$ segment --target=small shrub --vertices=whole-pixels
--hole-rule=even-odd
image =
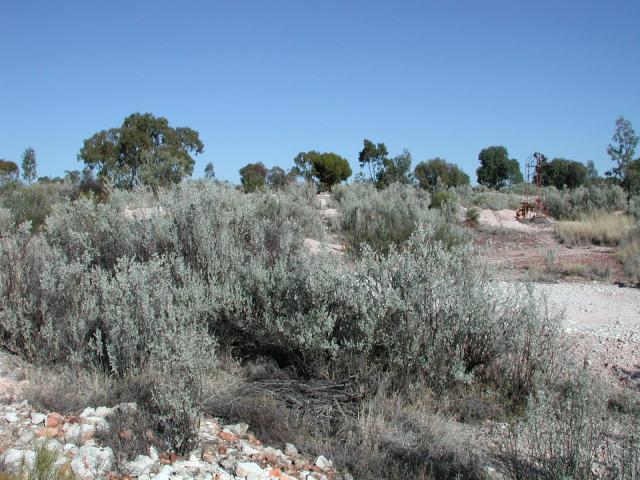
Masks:
[[[442,208],[446,204],[453,204],[456,200],[455,195],[451,192],[442,190],[432,194],[431,199],[431,207],[436,208]]]
[[[476,225],[479,223],[480,215],[480,211],[481,210],[476,207],[471,207],[467,209],[466,214],[466,220],[468,224],[472,225]]]

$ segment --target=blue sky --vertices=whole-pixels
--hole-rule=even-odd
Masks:
[[[439,156],[458,164],[474,178],[479,150],[489,145],[506,145],[511,156],[522,161],[533,151],[582,161],[593,160],[601,172],[610,167],[606,152],[617,116],[624,115],[640,132],[640,4],[639,0],[577,1],[452,0],[448,1],[215,1],[1,1],[0,8],[0,157],[19,162],[22,151],[30,145],[37,150],[39,175],[63,175],[64,171],[83,167],[75,158],[83,140],[99,130],[119,126],[129,113],[148,112],[168,118],[172,126],[188,126],[199,131],[206,151],[198,157],[193,176],[200,176],[207,162],[213,162],[218,178],[238,181],[238,169],[250,161],[289,168],[296,153],[305,150],[333,151],[348,158],[357,172],[357,154],[364,138],[385,142],[392,155],[409,148],[415,162]]]

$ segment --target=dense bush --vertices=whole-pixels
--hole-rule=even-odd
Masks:
[[[417,222],[430,223],[437,223],[440,219],[440,213],[429,210],[431,196],[427,192],[409,185],[403,185],[395,183],[382,190],[378,190],[371,184],[356,184],[345,187],[339,187],[335,189],[334,196],[338,203],[338,208],[341,213],[338,228],[341,233],[348,248],[357,254],[365,243],[378,252],[388,252],[391,245],[399,245],[406,241],[413,232]]]
[[[635,479],[640,468],[640,438],[637,431],[638,419],[634,414],[609,412],[606,390],[582,371],[577,378],[570,378],[555,391],[542,392],[535,398],[531,397],[524,419],[513,424],[505,444],[505,456],[511,477],[517,479],[556,479],[560,478],[601,479]]]
[[[613,185],[606,185],[602,186],[595,186],[581,187],[571,190],[558,190],[554,188],[545,188],[543,196],[543,200],[551,216],[557,219],[576,219],[585,214],[591,214],[598,211],[609,211],[622,210],[626,208],[626,198],[624,192],[619,186]]]
[[[329,371],[338,377],[375,370],[391,376],[400,391],[417,382],[440,393],[460,385],[490,385],[519,406],[554,366],[557,321],[544,315],[532,295],[515,295],[496,284],[447,210],[429,209],[429,195],[411,186],[393,185],[382,192],[367,184],[336,188],[334,195],[343,216],[343,234],[360,256],[347,260],[327,254],[313,255],[303,246],[305,237],[324,232],[311,205],[313,198],[304,187],[292,187],[296,194],[242,193],[232,187],[207,183],[184,183],[153,198],[146,192],[114,192],[103,204],[84,198],[56,205],[39,234],[31,232],[27,225],[9,228],[0,239],[0,345],[31,360],[51,364],[71,364],[80,369],[91,366],[123,382],[140,382],[139,406],[155,419],[155,427],[170,448],[183,452],[192,447],[202,403],[202,380],[215,366],[217,350],[230,350],[244,358],[265,358],[298,375],[317,378]],[[532,298],[530,302],[515,302],[512,298]],[[0,209],[0,224],[7,213]]]

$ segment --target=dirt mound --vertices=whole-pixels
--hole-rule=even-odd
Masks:
[[[539,231],[539,230],[546,225],[540,224],[532,224],[522,223],[516,220],[516,210],[505,209],[501,210],[480,210],[479,225],[494,229],[501,228],[531,233]]]

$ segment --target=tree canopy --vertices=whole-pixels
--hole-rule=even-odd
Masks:
[[[2,159],[0,159],[0,182],[4,182],[18,179],[19,173],[18,165],[15,162]]]
[[[294,159],[295,166],[293,167],[292,172],[306,180],[312,180],[316,182],[320,190],[330,190],[334,185],[343,181],[350,177],[352,173],[348,160],[337,154],[329,152],[322,153],[312,150],[305,152],[300,152]]]
[[[103,180],[108,179],[118,186],[128,188],[141,184],[157,187],[179,182],[184,176],[191,176],[195,162],[191,155],[196,155],[204,152],[204,146],[199,137],[198,132],[186,127],[170,127],[167,119],[149,114],[134,113],[126,118],[121,127],[100,131],[85,141],[77,157],[92,169],[97,168],[99,178]]]
[[[614,134],[612,138],[612,142],[608,147],[607,152],[611,159],[616,165],[610,170],[604,173],[608,176],[618,180],[621,185],[626,192],[629,202],[632,191],[632,185],[635,181],[634,175],[629,170],[633,161],[633,157],[635,153],[635,149],[639,141],[639,137],[636,135],[631,123],[622,116],[617,119]]]
[[[388,150],[384,143],[375,144],[371,141],[367,139],[363,139],[363,148],[359,153],[359,158],[360,167],[363,168],[367,164],[371,182],[378,181],[379,177],[378,174],[380,170],[384,168],[385,162],[388,161]]]
[[[470,177],[456,165],[451,163],[446,162],[446,160],[437,157],[430,160],[421,162],[414,168],[414,175],[420,187],[427,190],[434,191],[441,187],[445,188],[454,187],[470,184]]]
[[[214,166],[212,162],[208,162],[206,166],[205,165],[204,174],[205,178],[209,180],[214,180],[215,178],[215,171]]]
[[[498,188],[523,182],[523,178],[518,161],[515,159],[509,159],[507,149],[503,146],[492,146],[482,150],[479,154],[479,158],[481,165],[476,171],[477,175],[478,183],[493,188]]]
[[[252,192],[264,188],[268,171],[268,170],[262,162],[250,163],[241,168],[239,171],[241,179],[241,183],[245,192]]]
[[[36,161],[36,153],[33,148],[29,147],[24,152],[22,156],[22,175],[24,180],[29,183],[32,183],[37,177],[36,168],[37,170]]]
[[[588,170],[586,166],[580,162],[560,158],[556,158],[546,164],[542,170],[542,181],[544,186],[553,185],[559,189],[568,188],[572,189],[582,185],[587,181]]]
[[[393,183],[407,184],[411,183],[410,171],[412,163],[412,157],[410,153],[407,149],[404,149],[402,153],[390,159],[385,157],[382,168],[378,170],[376,182],[378,188],[383,188],[388,186]]]

